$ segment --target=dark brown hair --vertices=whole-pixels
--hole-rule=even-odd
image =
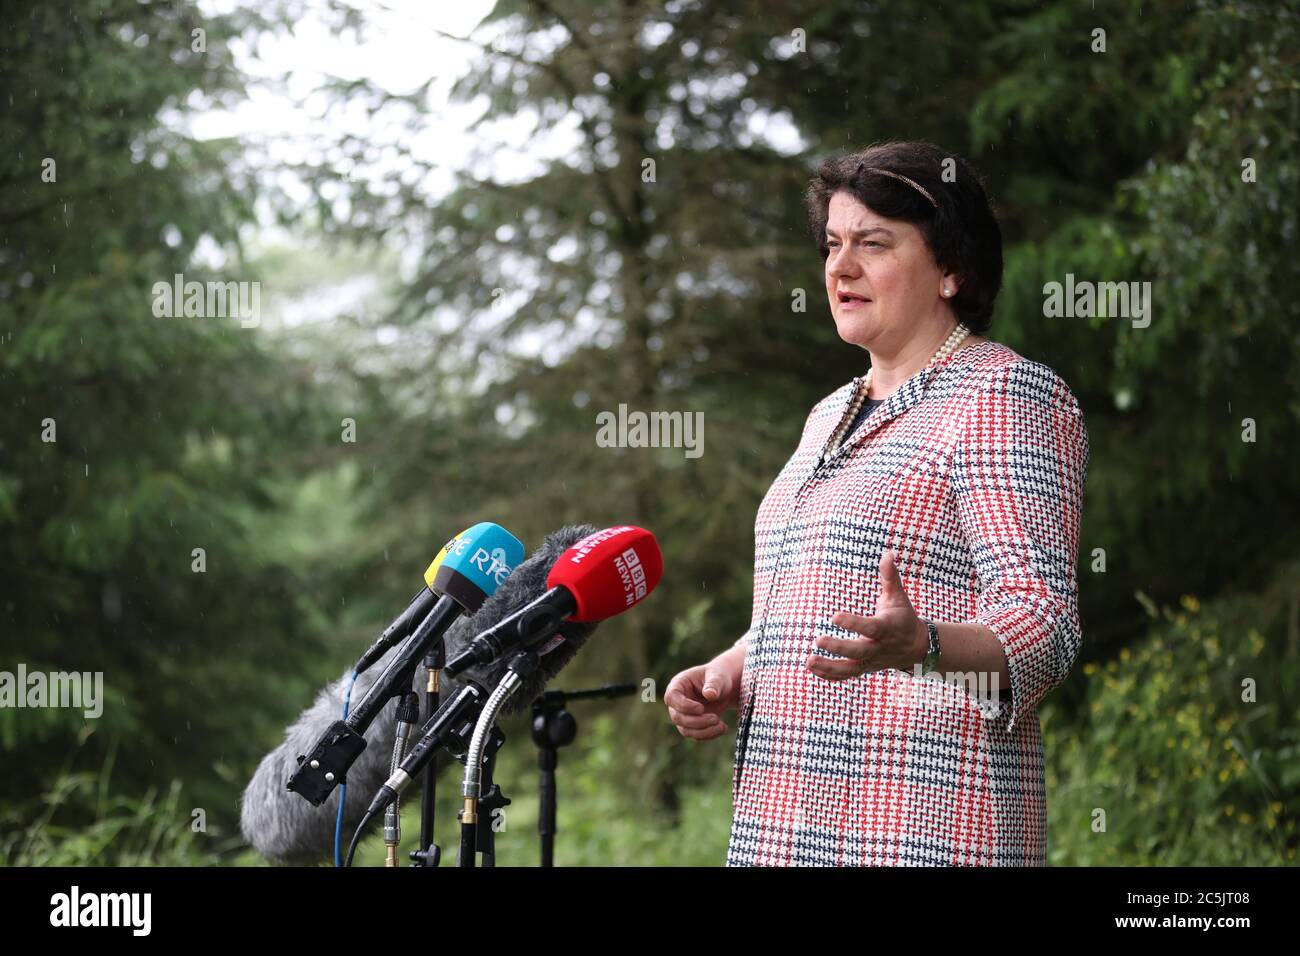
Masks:
[[[993,304],[1001,286],[1003,266],[1001,232],[979,177],[963,159],[926,142],[887,141],[872,144],[863,150],[826,159],[810,182],[806,194],[809,226],[823,261],[828,257],[826,229],[830,199],[835,192],[846,191],[879,215],[912,223],[919,228],[938,266],[958,276],[959,288],[951,301],[959,322],[977,334],[991,325]],[[943,180],[946,160],[953,172],[951,183]],[[873,167],[897,174],[893,176],[871,171]],[[922,190],[896,177],[912,179]]]

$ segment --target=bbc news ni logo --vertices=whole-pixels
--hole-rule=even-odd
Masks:
[[[622,584],[625,590],[625,605],[629,607],[644,598],[648,592],[644,567],[634,549],[628,548],[614,561]]]
[[[54,927],[129,927],[133,936],[148,936],[151,931],[151,893],[82,893],[77,885],[73,885],[69,893],[56,893],[51,898],[50,924]]]

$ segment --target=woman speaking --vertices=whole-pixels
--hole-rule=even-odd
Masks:
[[[1089,447],[1083,415],[1069,388],[1051,369],[985,337],[1002,279],[1001,234],[983,189],[970,166],[929,144],[893,141],[825,161],[807,190],[808,218],[825,265],[826,292],[840,338],[870,354],[866,374],[836,389],[812,407],[795,450],[760,503],[756,521],[753,614],[750,630],[728,652],[675,676],[664,697],[671,719],[684,737],[706,741],[726,733],[722,712],[739,708],[728,865],[1042,865],[1046,859],[1044,754],[1036,706],[1067,675],[1081,642],[1075,566]]]

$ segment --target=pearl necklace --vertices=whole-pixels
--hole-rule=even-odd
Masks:
[[[838,450],[854,423],[869,394],[872,378],[872,371],[869,367],[852,400],[847,416],[833,434],[820,460],[823,461]],[[931,359],[923,371],[926,371],[949,358],[969,334],[969,329],[958,323]]]

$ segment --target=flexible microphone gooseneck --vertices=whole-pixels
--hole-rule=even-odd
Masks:
[[[524,556],[522,543],[502,527],[486,521],[474,526],[452,541],[435,573],[432,588],[441,593],[430,612],[399,648],[362,700],[345,719],[333,722],[309,752],[298,756],[298,768],[286,784],[286,789],[298,793],[317,807],[325,800],[368,744],[363,734],[388,700],[409,689],[416,663],[463,613],[475,614]]]
[[[286,727],[283,740],[260,761],[240,799],[240,830],[245,839],[266,859],[276,864],[311,865],[329,860],[336,827],[337,787],[327,814],[285,787],[285,780],[298,769],[297,757],[315,749],[323,733],[339,720],[344,692],[351,678],[351,666],[335,680],[321,689],[313,701]],[[569,524],[552,530],[473,616],[459,618],[429,652],[444,646],[446,660],[456,656],[479,634],[546,593],[548,573],[572,545],[598,531],[594,526]],[[372,744],[381,740],[383,747],[369,746],[347,772],[349,798],[341,828],[340,849],[344,850],[369,801],[355,795],[375,792],[391,774],[389,747],[395,732],[395,710],[384,706],[365,734]],[[524,711],[549,683],[568,664],[600,625],[593,622],[565,622],[537,671],[525,678],[522,689],[507,701],[502,716]],[[425,720],[470,680],[489,690],[504,672],[508,657],[470,668],[459,677],[448,677],[441,682],[440,701],[422,711]],[[360,699],[398,649],[390,649],[385,658],[357,679],[353,703]],[[421,666],[411,672],[411,687],[422,694],[427,688],[427,677]],[[441,753],[424,767],[437,773],[446,767]],[[422,850],[432,847],[432,835],[420,841]],[[437,865],[434,855],[424,865]]]
[[[520,688],[525,677],[539,667],[537,650],[558,625],[549,613],[552,608],[571,608],[570,617],[576,620],[599,620],[619,614],[645,598],[657,586],[662,574],[662,554],[652,533],[630,525],[602,530],[575,544],[553,567],[547,581],[550,591],[531,607],[548,601],[547,610],[534,617],[519,614],[515,628],[496,629],[490,638],[477,637],[464,656],[479,654],[498,656],[505,649],[516,650],[508,668],[481,710],[466,755],[462,792],[460,867],[474,868],[477,848],[478,804],[482,796],[482,772],[485,749],[499,710]]]
[[[480,793],[483,752],[491,728],[508,700],[515,696],[537,672],[548,670],[542,662],[565,641],[556,633],[564,620],[590,624],[616,615],[639,603],[656,587],[662,575],[663,558],[656,540],[648,530],[632,526],[618,526],[594,533],[576,542],[552,564],[543,594],[480,633],[445,670],[453,676],[477,664],[497,664],[508,652],[510,659],[487,701],[480,702],[482,691],[468,687],[441,708],[407,758],[376,795],[356,831],[349,852],[349,860],[366,824],[396,797],[464,714],[474,708],[479,711],[466,757],[466,769],[461,792],[466,804],[462,814],[462,866],[473,866],[473,833],[466,853],[466,829],[475,827]],[[462,709],[455,719],[443,715],[458,700]],[[440,739],[435,743],[425,744],[435,732]],[[473,705],[465,699],[473,695]]]

